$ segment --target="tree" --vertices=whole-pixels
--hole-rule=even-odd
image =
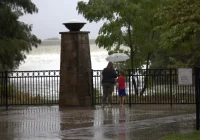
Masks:
[[[97,22],[101,20],[106,21],[100,29],[99,34],[96,40],[97,45],[106,49],[111,53],[119,51],[122,52],[120,46],[128,46],[130,49],[129,54],[131,58],[130,64],[132,70],[135,68],[140,68],[146,62],[148,68],[149,63],[150,59],[150,55],[157,49],[157,40],[158,36],[159,36],[155,30],[153,30],[156,23],[156,21],[152,18],[156,9],[157,9],[160,4],[160,0],[148,1],[150,0],[94,0],[90,0],[87,2],[82,2],[84,1],[78,2],[77,8],[79,13],[83,15],[88,21],[93,22]],[[134,86],[136,95],[138,94],[137,87],[135,79],[132,79]],[[163,5],[165,3],[162,1]]]
[[[35,35],[31,34],[32,29],[32,25],[28,25],[24,23],[19,21],[19,17],[24,15],[25,14],[30,14],[37,13],[38,11],[37,7],[30,1],[32,0],[1,0],[0,3],[0,55],[0,70],[11,70],[15,69],[19,66],[21,62],[23,62],[26,57],[25,53],[27,52],[27,53],[31,50],[33,46],[37,47],[37,45],[41,42]]]
[[[200,66],[200,49],[199,44],[200,46],[200,39],[199,41],[200,35],[200,1],[198,0],[176,0],[170,5],[168,5],[159,9],[159,10],[155,16],[159,19],[167,21],[165,22],[164,22],[155,28],[155,30],[159,30],[161,34],[161,39],[159,44],[160,48],[164,48],[168,50],[169,58],[171,64],[168,64],[168,67],[174,67],[172,68],[183,67],[191,67]]]

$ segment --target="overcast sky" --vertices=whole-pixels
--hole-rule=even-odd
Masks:
[[[20,20],[28,24],[33,24],[33,29],[32,33],[36,35],[38,37],[43,40],[44,39],[53,37],[57,37],[61,38],[59,32],[68,31],[62,23],[68,22],[69,20],[73,19],[77,19],[79,20],[87,23],[82,30],[83,31],[90,31],[89,38],[93,39],[97,37],[99,28],[102,26],[103,22],[97,23],[90,23],[81,15],[79,15],[76,9],[77,3],[77,2],[81,0],[32,0],[32,2],[36,5],[39,10],[39,12],[35,14],[31,15],[26,15],[20,18]],[[87,0],[82,0],[85,1],[89,1]]]

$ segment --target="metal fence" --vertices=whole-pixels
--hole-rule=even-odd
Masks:
[[[125,103],[130,105],[133,104],[192,104],[196,103],[195,92],[195,83],[190,86],[182,86],[178,85],[178,78],[177,69],[150,69],[147,71],[144,69],[136,69],[132,71],[130,70],[125,70],[126,84],[126,91],[127,95]],[[0,72],[0,106],[21,105],[45,105],[58,104],[59,98],[60,70],[49,70],[47,71],[10,71]],[[102,98],[103,92],[101,84],[101,70],[92,70],[92,84],[93,82],[92,99],[93,105],[100,104],[102,103]],[[112,97],[112,104],[119,104],[118,98],[119,99],[116,85]]]
[[[17,105],[35,105],[54,104],[58,104],[59,96],[59,87],[60,71],[52,70],[50,71],[10,71],[0,72],[0,105],[2,106]]]
[[[193,104],[196,102],[195,99],[195,84],[194,84],[190,86],[186,86],[178,85],[178,76],[177,69],[149,69],[148,71],[144,69],[136,69],[132,71],[130,70],[125,70],[126,84],[126,91],[127,95],[125,103],[128,104],[183,104]],[[102,98],[103,92],[101,84],[101,71],[99,70],[93,70],[93,104],[101,104],[102,102]],[[117,87],[115,85],[114,93],[113,91],[112,98],[112,103],[114,104],[118,104],[119,102]]]

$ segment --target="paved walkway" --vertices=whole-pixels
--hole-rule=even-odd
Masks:
[[[183,133],[188,132],[195,130],[195,105],[173,105],[171,108],[170,105],[132,105],[132,107],[127,106],[121,107],[115,104],[112,108],[105,107],[103,110],[99,105],[94,108],[69,108],[61,109],[57,106],[53,106],[25,107],[19,107],[11,108],[7,111],[1,108],[0,111],[0,139],[3,140],[75,140],[138,140],[158,140],[162,137],[169,133],[175,132],[179,132]]]

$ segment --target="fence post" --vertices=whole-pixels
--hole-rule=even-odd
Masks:
[[[196,102],[196,130],[199,130],[200,123],[199,125],[200,122],[199,121],[200,117],[199,119],[199,112],[200,114],[199,109],[200,109],[199,106],[200,102],[199,101],[199,87],[200,89],[199,84],[199,74],[200,68],[196,67],[195,70],[195,88]]]
[[[8,110],[8,73],[6,69],[5,74],[4,80],[5,84],[4,82],[5,86],[4,84],[5,88],[5,91],[4,89],[5,94],[5,98],[6,102],[5,107],[6,105],[6,110]]]
[[[94,91],[93,78],[93,69],[91,69],[91,85],[92,87],[91,92],[92,106],[94,106],[94,96],[93,98]],[[96,101],[96,98],[95,99]]]
[[[129,107],[131,107],[131,83],[132,85],[130,78],[131,80],[131,78],[130,74],[131,76],[130,72],[130,68],[128,71],[129,83],[129,96],[128,94],[129,98]],[[133,76],[133,75],[132,74],[132,76]],[[133,79],[133,78],[132,77],[132,79]]]
[[[172,96],[172,69],[170,67],[170,104],[172,108],[172,99],[173,101]]]

